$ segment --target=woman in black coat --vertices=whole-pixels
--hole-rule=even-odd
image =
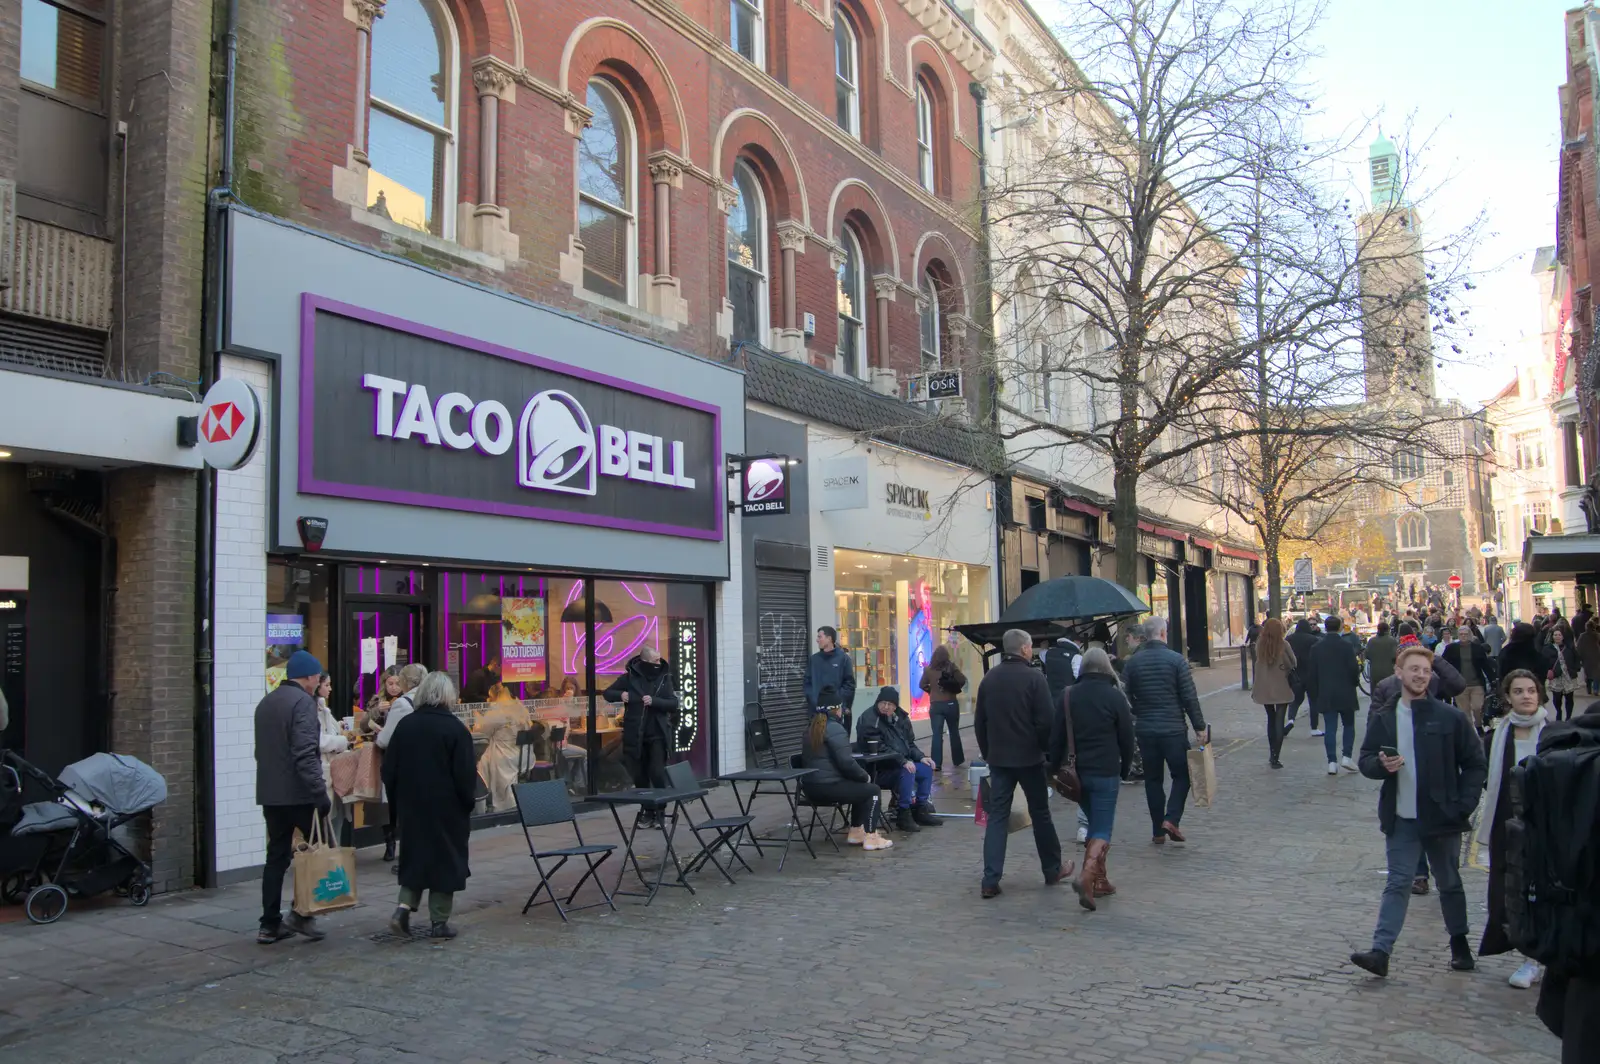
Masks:
[[[665,771],[669,750],[675,749],[680,697],[673,689],[670,666],[654,647],[646,646],[628,662],[624,672],[602,695],[609,704],[624,704],[622,746],[623,754],[636,787],[667,787]],[[645,810],[642,815],[647,826],[659,823],[661,812]]]
[[[391,917],[391,931],[409,938],[409,915],[419,907],[423,890],[429,893],[430,938],[450,939],[457,934],[448,924],[455,893],[464,889],[471,872],[468,866],[468,840],[477,779],[472,734],[451,712],[458,694],[448,674],[434,671],[411,694],[416,709],[398,723],[384,755],[382,775],[391,805],[399,811],[399,906]]]
[[[1507,642],[1501,651],[1497,664],[1497,676],[1506,677],[1518,669],[1527,669],[1539,680],[1542,700],[1544,695],[1549,672],[1553,665],[1553,656],[1548,654],[1538,643],[1536,631],[1532,625],[1526,622],[1517,622],[1512,628]]]
[[[1116,893],[1106,874],[1106,866],[1120,781],[1131,767],[1135,746],[1132,716],[1128,701],[1119,686],[1108,654],[1097,647],[1084,653],[1077,682],[1066,690],[1061,701],[1054,707],[1047,760],[1054,770],[1064,764],[1070,757],[1066,714],[1071,713],[1071,748],[1075,753],[1075,767],[1081,786],[1080,804],[1088,818],[1084,865],[1074,886],[1083,907],[1094,912],[1096,896],[1107,896]]]

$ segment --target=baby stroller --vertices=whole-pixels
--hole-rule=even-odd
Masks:
[[[101,752],[64,768],[59,781],[13,752],[5,750],[0,770],[10,774],[16,787],[38,788],[51,799],[26,804],[7,838],[0,838],[0,873],[5,874],[0,886],[9,901],[22,894],[27,918],[37,924],[51,924],[66,912],[70,896],[89,897],[112,889],[141,907],[151,899],[152,869],[113,837],[113,830],[166,800],[167,788],[163,777],[137,758]]]

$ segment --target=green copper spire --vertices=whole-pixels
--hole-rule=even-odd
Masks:
[[[1403,184],[1400,169],[1400,155],[1398,149],[1387,137],[1380,134],[1369,150],[1369,163],[1371,179],[1371,209],[1377,211],[1403,203]]]

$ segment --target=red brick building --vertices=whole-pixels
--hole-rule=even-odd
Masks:
[[[583,5],[507,0],[327,0],[318,3],[244,4],[240,41],[238,196],[252,207],[546,304],[579,312],[703,356],[720,357],[741,338],[833,368],[888,388],[887,368],[911,373],[927,358],[950,366],[963,352],[977,235],[978,105],[968,87],[986,74],[993,54],[953,9],[934,0],[860,0],[668,4],[616,1]]]

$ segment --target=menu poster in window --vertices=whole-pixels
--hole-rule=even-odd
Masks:
[[[501,656],[501,680],[506,683],[525,682],[544,682],[547,677],[547,643],[545,602],[543,598],[503,597],[501,601],[502,615]]]
[[[364,675],[375,673],[379,670],[379,656],[378,639],[374,637],[368,637],[360,639],[360,673]]]
[[[296,649],[304,645],[304,618],[298,614],[266,614],[266,689],[270,692],[280,685],[285,678],[288,659]]]
[[[931,595],[928,582],[919,580],[912,587],[908,632],[909,671],[908,676],[909,700],[909,713],[916,718],[926,717],[930,706],[930,696],[920,688],[922,676],[931,658],[934,644]]]
[[[393,635],[383,636],[382,643],[384,669],[395,667],[398,653],[398,637]]]

